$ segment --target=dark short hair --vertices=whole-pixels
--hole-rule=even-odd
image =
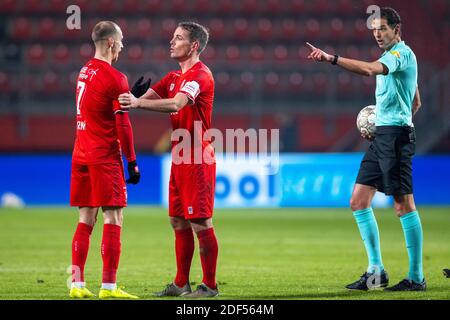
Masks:
[[[398,12],[394,9],[390,7],[382,7],[380,10],[380,18],[383,18],[387,20],[387,24],[393,29],[394,29],[396,25],[400,25],[401,23],[401,18]]]
[[[189,32],[190,41],[192,42],[197,41],[199,42],[199,46],[198,53],[201,53],[205,48],[208,42],[209,38],[209,32],[207,28],[197,23],[193,22],[182,22],[178,24],[178,26]]]
[[[118,33],[118,25],[115,23],[111,21],[100,21],[93,28],[91,36],[93,41],[96,42],[100,40],[104,40],[114,36]]]

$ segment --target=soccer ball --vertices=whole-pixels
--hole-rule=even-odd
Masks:
[[[372,136],[374,136],[376,131],[375,123],[376,117],[376,106],[374,105],[370,105],[365,107],[359,112],[359,113],[357,117],[356,124],[358,129],[360,133],[368,134]]]

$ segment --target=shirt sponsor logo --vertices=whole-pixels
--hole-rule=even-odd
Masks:
[[[173,83],[172,82],[169,88],[169,91],[172,91],[174,88],[175,84]]]
[[[191,215],[193,214],[193,208],[194,207],[190,206],[188,208],[188,214]]]

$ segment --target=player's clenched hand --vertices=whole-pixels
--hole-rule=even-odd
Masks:
[[[151,80],[150,77],[147,81],[143,82],[144,76],[141,76],[134,84],[131,90],[131,93],[136,97],[140,97],[147,92],[151,84]]]
[[[137,184],[140,180],[140,172],[136,161],[130,161],[132,162],[128,162],[128,169],[129,179],[126,180],[126,183]]]
[[[332,55],[328,54],[320,49],[315,47],[308,42],[306,42],[306,44],[312,52],[309,54],[308,59],[311,59],[318,62],[324,62],[322,61],[328,62],[332,62],[334,57]]]
[[[126,110],[134,108],[137,108],[139,105],[139,99],[136,98],[133,94],[129,92],[130,93],[124,93],[120,95],[119,96],[118,100],[121,106],[122,111],[123,110]]]

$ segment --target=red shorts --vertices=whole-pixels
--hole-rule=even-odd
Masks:
[[[216,168],[216,164],[184,164],[176,165],[172,164],[169,185],[169,216],[174,217],[182,217],[188,220],[192,219],[207,218],[211,218],[213,214],[215,186]]]
[[[81,207],[100,207],[104,206],[125,207],[127,203],[127,195],[122,160],[116,162],[90,165],[85,165],[72,162],[71,183],[70,205]]]

